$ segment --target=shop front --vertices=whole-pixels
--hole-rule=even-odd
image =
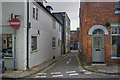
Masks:
[[[8,69],[13,69],[13,65],[11,64],[13,64],[13,60],[14,56],[13,57],[14,53],[14,44],[13,46],[14,42],[14,30],[10,27],[0,27],[2,30],[2,34],[1,32],[0,38],[2,43],[0,43],[1,47],[1,51],[3,56],[4,56],[5,63],[5,67]]]

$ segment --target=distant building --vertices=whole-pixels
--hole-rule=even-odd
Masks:
[[[14,69],[14,48],[15,50],[14,41],[14,29],[9,25],[9,21],[15,17],[20,20],[21,24],[20,28],[18,30],[17,28],[16,39],[16,66],[17,70],[25,70],[29,68],[33,67],[46,61],[52,59],[61,55],[61,29],[62,25],[61,23],[42,3],[33,1],[34,2],[29,2],[29,4],[28,3],[26,2],[3,2],[2,5],[2,17],[2,25],[0,25],[0,30],[3,30],[1,31],[0,32],[0,53],[3,53],[5,57],[5,64],[8,70],[9,69]],[[29,6],[28,8],[28,4]]]
[[[65,13],[67,12],[56,12],[58,13],[53,13],[53,15],[55,15],[57,19],[61,21],[63,26],[62,27],[62,53],[64,54],[70,52],[70,22],[71,22],[67,14]]]
[[[115,64],[119,64],[120,62],[120,23],[119,19],[120,15],[120,2],[81,2],[80,5],[80,43],[81,41],[80,45],[82,52],[86,60],[87,64],[98,63],[104,63],[110,65]]]
[[[78,50],[79,48],[79,31],[80,33],[79,28],[76,29],[78,30],[72,30],[70,33],[70,49],[73,50]]]

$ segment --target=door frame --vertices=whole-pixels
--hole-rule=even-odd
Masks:
[[[103,52],[102,56],[103,54],[103,62],[97,62],[100,63],[104,63],[105,61],[105,53],[104,40],[104,34],[92,34],[92,63],[93,61],[93,53],[94,55],[93,51],[94,47],[93,49],[94,44],[93,46],[93,40],[94,36],[102,36],[103,40],[103,47],[102,54]],[[95,63],[97,63],[96,61]]]

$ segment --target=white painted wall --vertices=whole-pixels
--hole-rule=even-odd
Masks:
[[[25,28],[26,30],[26,25],[24,25],[24,22],[26,21],[24,21],[26,17],[24,17],[25,13],[24,15],[25,11],[23,10],[26,9],[25,6],[26,4],[22,2],[4,2],[3,4],[2,2],[3,15],[1,15],[5,18],[2,19],[3,23],[3,24],[2,28],[3,26],[10,27],[9,24],[8,19],[9,21],[10,16],[9,16],[11,13],[16,14],[18,14],[22,16],[21,22],[21,26],[20,27],[17,31],[16,38],[16,51],[17,65],[17,69],[20,70],[25,70],[26,68],[26,52],[25,43],[24,43],[26,40],[26,38],[24,38]],[[7,58],[6,57],[5,62],[7,69],[13,69],[13,58]]]
[[[38,47],[37,45],[38,49],[37,50],[39,51],[35,52],[34,52],[30,53],[30,63],[30,67],[32,67],[48,60],[53,58],[53,56],[56,56],[57,57],[61,55],[61,51],[60,53],[61,47],[58,47],[58,39],[62,39],[60,38],[61,36],[61,32],[59,32],[59,23],[55,20],[57,24],[56,25],[56,29],[53,29],[53,17],[46,11],[40,6],[38,4],[34,3],[30,3],[30,18],[31,26],[29,39],[30,47],[29,45],[30,52],[31,52],[31,36],[33,35],[37,35],[38,39],[37,42],[38,40]],[[33,11],[32,13],[33,9],[33,5],[34,6],[39,8],[39,16],[38,21],[34,20],[32,15]],[[56,47],[54,50],[52,47],[52,37],[56,37]],[[37,30],[41,31],[40,32],[40,35],[37,34]]]
[[[61,55],[61,47],[62,46],[58,47],[58,39],[62,40],[61,39],[61,32],[59,32],[59,23],[55,20],[57,24],[56,27],[56,29],[53,29],[53,18],[50,14],[37,4],[33,4],[33,2],[31,2],[30,5],[30,18],[31,26],[29,36],[29,62],[30,62],[29,66],[32,67],[37,65],[41,63],[51,59],[55,56],[57,57]],[[21,26],[17,31],[16,45],[17,61],[17,69],[20,70],[26,70],[26,65],[27,47],[27,34],[26,30],[27,24],[27,3],[23,2],[25,3],[16,2],[14,3],[6,2],[2,4],[3,11],[3,15],[2,16],[4,17],[2,21],[3,21],[3,23],[2,27],[6,26],[9,27],[9,21],[8,23],[10,13],[17,14],[21,15],[22,16],[21,21]],[[38,41],[37,50],[39,51],[33,52],[31,52],[31,36],[33,35],[37,35],[37,43]],[[34,20],[32,17],[32,13],[33,6],[37,6],[39,9],[39,17],[38,21]],[[13,58],[6,58],[5,60],[5,64],[8,70],[9,69],[13,69]],[[52,37],[56,37],[56,47],[54,50],[52,47]],[[37,34],[37,30],[39,30],[40,31],[40,35]]]
[[[2,1],[0,0],[0,28],[2,24]],[[2,35],[0,34],[0,54],[2,51]],[[2,29],[0,29],[0,33],[2,32]]]

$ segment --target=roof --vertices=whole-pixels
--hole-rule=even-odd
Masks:
[[[52,14],[66,14],[66,15],[70,22],[70,19],[67,14],[66,12],[55,12]]]
[[[40,2],[35,2],[38,3],[43,9],[44,7],[44,11],[45,10],[52,16],[62,25],[62,24],[51,12]]]

